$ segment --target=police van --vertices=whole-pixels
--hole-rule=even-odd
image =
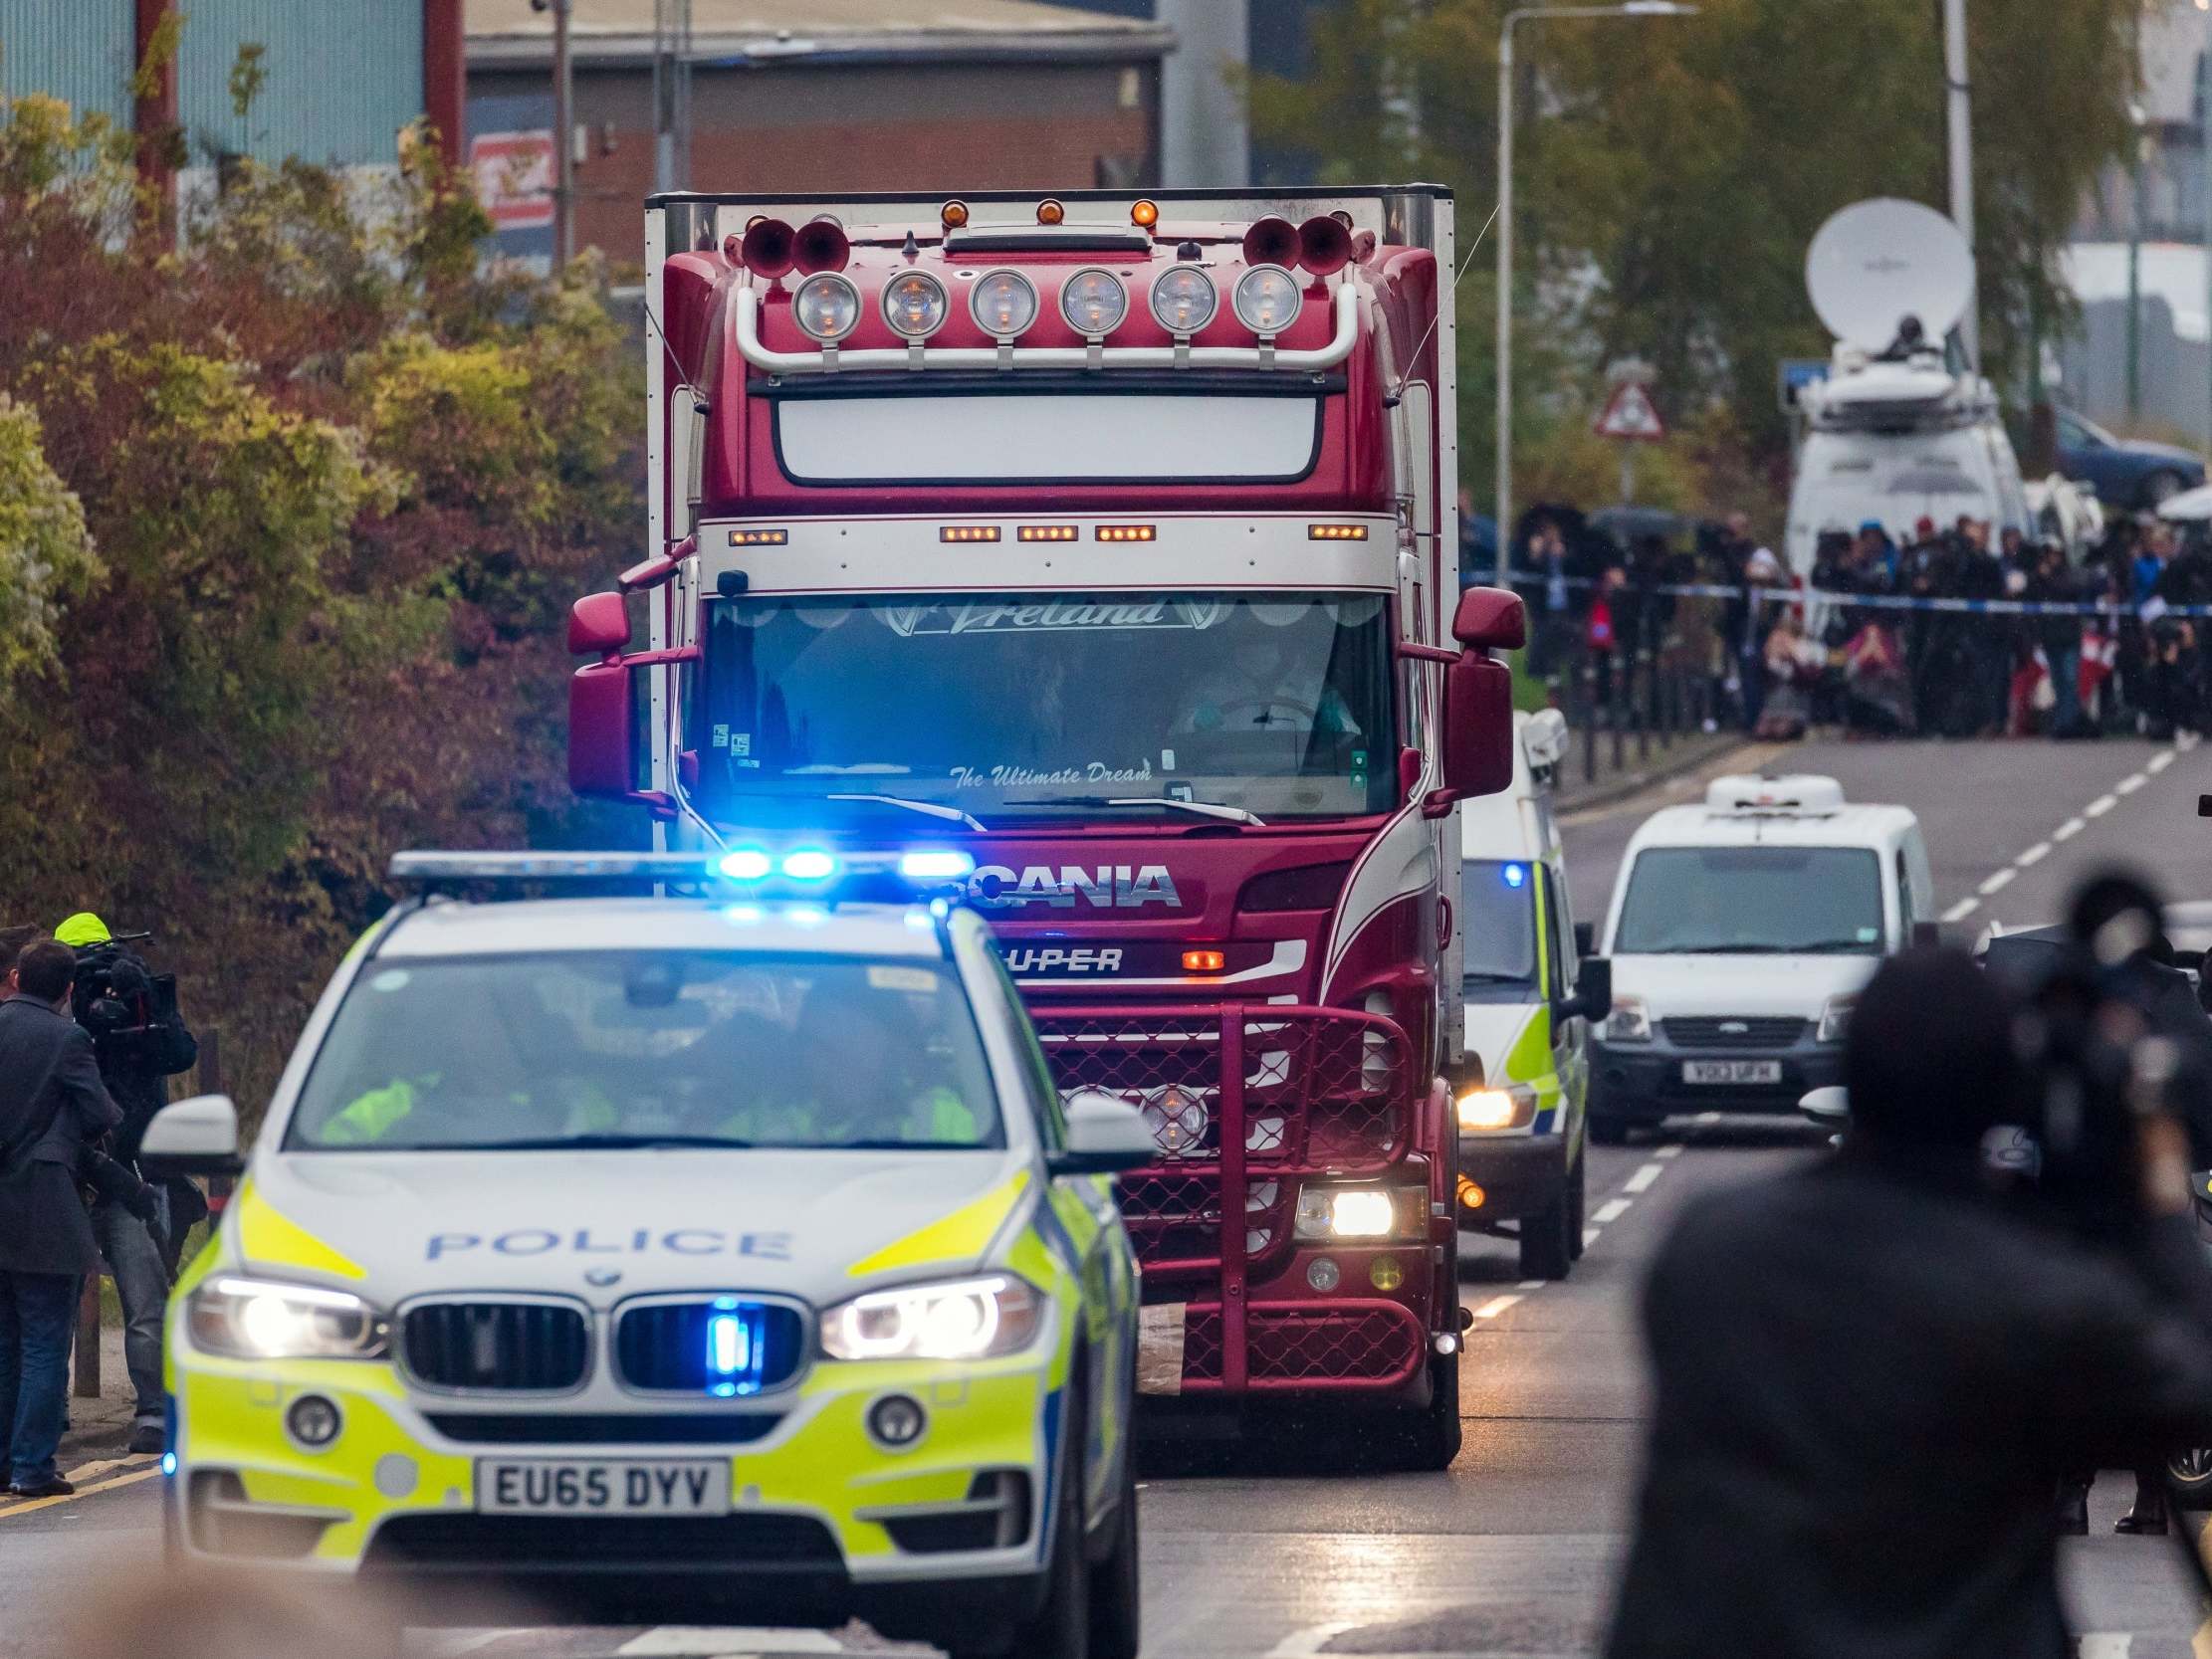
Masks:
[[[1460,803],[1462,862],[1457,927],[1462,942],[1465,1052],[1476,1075],[1457,1091],[1459,1219],[1463,1227],[1515,1237],[1524,1277],[1564,1278],[1582,1253],[1588,1026],[1610,1009],[1610,970],[1602,957],[1578,955],[1563,846],[1552,804],[1553,778],[1567,751],[1567,727],[1557,710],[1515,716],[1514,777],[1507,791]]]
[[[880,857],[801,847],[701,855],[400,855],[393,875],[434,889],[536,881],[555,896],[471,902],[433,892],[398,907],[349,953],[314,1012],[241,1167],[231,1102],[212,1096],[172,1104],[147,1131],[144,1161],[167,1171],[242,1170],[237,1196],[169,1307],[166,1537],[182,1564],[391,1580],[436,1622],[442,1585],[517,1587],[561,1617],[833,1626],[851,1617],[964,1654],[1136,1653],[1138,1560],[1131,1439],[1138,1274],[1110,1181],[1157,1150],[1135,1108],[1103,1093],[1062,1098],[983,922],[925,891],[968,874],[967,854],[937,849]],[[560,897],[563,884],[615,878],[691,885],[692,897]]]
[[[1600,1144],[1620,1144],[1634,1128],[1654,1126],[1672,1112],[1794,1113],[1806,1093],[1841,1083],[1842,1045],[1858,994],[1885,956],[1934,935],[1932,876],[1918,820],[1902,806],[1849,803],[1834,777],[1804,775],[1724,776],[1709,783],[1703,803],[1662,809],[1641,825],[1628,846],[1606,916],[1602,941],[1614,973],[1613,1009],[1593,1041],[1589,1134]]]

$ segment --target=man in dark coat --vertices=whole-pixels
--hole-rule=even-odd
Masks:
[[[2123,1467],[2174,1443],[2199,1443],[2212,1405],[2212,1281],[2188,1215],[2186,1136],[2169,1117],[2146,1118],[2130,1145],[2131,1248],[2102,1247],[2054,1219],[2036,1198],[1993,1190],[1979,1148],[1990,1128],[2017,1121],[2011,1009],[2001,989],[1962,953],[1924,950],[1892,959],[1861,995],[1843,1066],[1854,1125],[1838,1155],[1752,1189],[1707,1196],[1687,1209],[1657,1260],[1642,1310],[1657,1382],[1654,1421],[1636,1531],[1608,1649],[1609,1659],[2063,1659],[2072,1654],[2059,1589],[2052,1496],[2067,1466]]]
[[[122,1120],[102,1084],[90,1035],[68,1016],[76,962],[70,947],[42,938],[23,948],[12,970],[13,995],[0,1006],[0,1467],[10,1492],[27,1498],[60,1495],[73,1490],[54,1464],[65,1411],[69,1344],[81,1276],[99,1269],[94,1236],[76,1181],[84,1149]]]

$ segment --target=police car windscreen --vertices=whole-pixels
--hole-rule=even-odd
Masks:
[[[1859,848],[1756,846],[1652,848],[1637,855],[1613,945],[1614,954],[1686,952],[1728,954],[1826,953],[1880,954],[1885,934],[1878,854]]]
[[[1463,975],[1468,999],[1520,1000],[1535,982],[1537,966],[1534,880],[1530,864],[1523,862],[1468,860],[1463,863],[1460,930],[1463,940]]]
[[[1266,818],[1351,816],[1389,811],[1396,786],[1391,645],[1382,598],[1361,593],[1060,592],[709,601],[703,682],[687,713],[687,747],[700,757],[699,800],[710,816],[740,822],[765,798],[874,792],[950,805],[985,819],[1079,815],[1116,797],[1171,795],[1241,808]]]
[[[805,1148],[1002,1146],[1002,1130],[973,1017],[959,984],[930,963],[680,951],[579,952],[411,958],[369,964],[350,987],[317,1055],[285,1141],[298,1149],[532,1149],[668,1145]]]

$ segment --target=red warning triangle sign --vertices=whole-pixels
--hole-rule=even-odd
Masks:
[[[1633,381],[1626,381],[1617,385],[1595,424],[1596,434],[1609,438],[1634,441],[1660,441],[1666,436],[1664,425],[1645,386]]]

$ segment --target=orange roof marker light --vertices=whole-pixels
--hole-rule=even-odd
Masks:
[[[1368,538],[1368,527],[1365,523],[1324,522],[1308,524],[1309,540],[1364,540]]]
[[[997,542],[1000,538],[1000,528],[995,525],[955,524],[941,526],[939,531],[941,543],[977,543]]]
[[[1037,222],[1042,225],[1058,225],[1064,222],[1065,214],[1064,204],[1055,199],[1047,198],[1039,202],[1036,211]]]
[[[1148,199],[1139,199],[1131,208],[1130,216],[1132,223],[1149,231],[1157,225],[1159,217],[1159,210],[1156,203]]]
[[[957,229],[969,224],[970,211],[966,203],[957,199],[946,201],[941,209],[941,224],[948,229]]]
[[[1095,531],[1095,539],[1100,542],[1149,542],[1156,539],[1156,525],[1144,523],[1097,524]]]
[[[1018,526],[1017,533],[1018,539],[1023,542],[1071,542],[1078,539],[1077,525],[1065,523],[1050,524],[1026,524]]]

